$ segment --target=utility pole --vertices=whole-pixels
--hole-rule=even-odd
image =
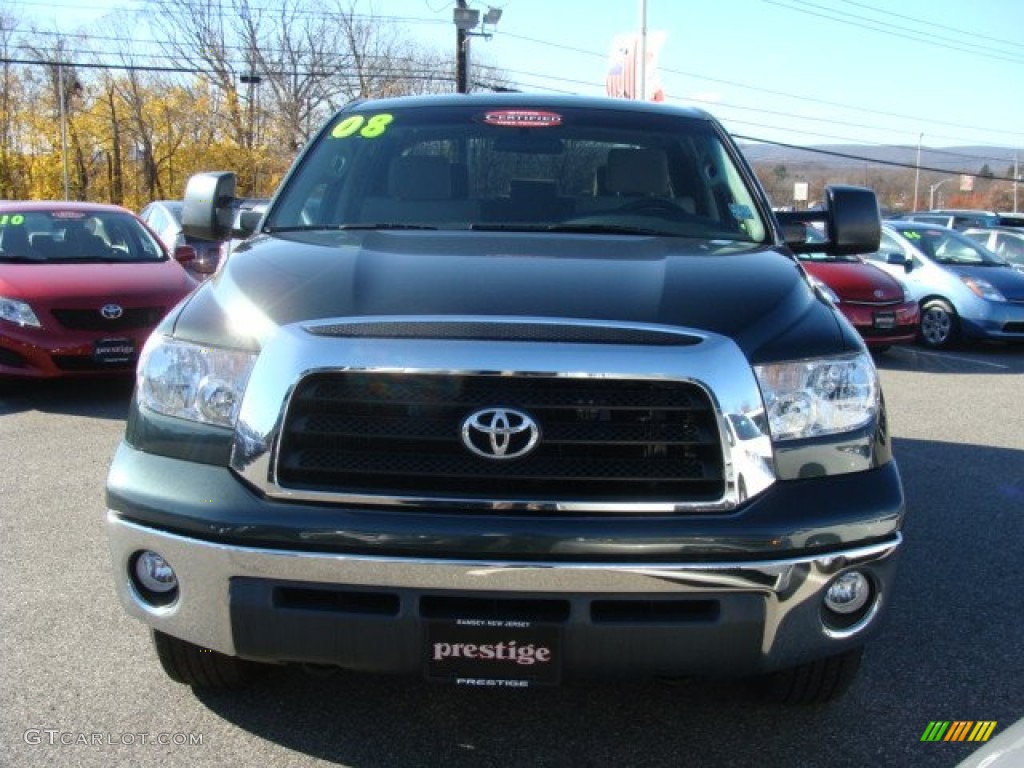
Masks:
[[[66,112],[64,75],[62,62],[58,62],[57,69],[59,113],[61,132],[63,174],[64,200],[70,200],[69,189],[68,151],[67,134],[67,117]]]
[[[493,27],[500,19],[502,15],[502,9],[489,7],[482,20],[483,24],[481,32],[473,32],[481,22],[481,18],[479,10],[469,8],[466,0],[456,0],[456,6],[453,12],[453,20],[456,26],[456,92],[461,93],[469,93],[469,52],[470,38],[474,36],[490,39],[492,35],[488,31],[488,26]]]
[[[923,132],[919,134],[919,140],[917,150],[917,155],[915,176],[914,197],[913,211],[918,211],[918,195],[920,174],[921,156],[921,147],[923,139]]]
[[[639,81],[638,94],[634,92],[634,98],[643,101],[647,98],[646,94],[647,90],[646,83],[647,39],[647,7],[646,0],[640,0],[640,24],[639,47]]]
[[[1017,213],[1017,182],[1020,180],[1021,174],[1017,161],[1017,153],[1014,153],[1014,213]]]
[[[468,30],[462,25],[456,23],[456,91],[463,94],[468,92],[469,41]],[[457,10],[468,11],[467,0],[457,0]]]

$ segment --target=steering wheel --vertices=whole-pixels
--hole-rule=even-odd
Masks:
[[[615,212],[626,213],[632,213],[649,216],[660,216],[679,219],[691,217],[689,213],[668,199],[656,197],[649,197],[632,201],[618,208]]]

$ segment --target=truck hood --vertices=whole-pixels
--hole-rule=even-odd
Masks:
[[[856,345],[830,306],[810,288],[794,258],[776,249],[748,244],[674,238],[579,234],[395,231],[301,233],[258,237],[234,251],[219,274],[204,284],[178,318],[174,335],[205,343],[224,343],[237,335],[225,321],[258,308],[273,327],[308,320],[356,316],[516,316],[662,324],[731,336],[749,352],[767,350],[791,333],[801,338],[800,357],[834,352],[839,347]],[[219,315],[222,319],[219,332],[227,338],[210,338]]]

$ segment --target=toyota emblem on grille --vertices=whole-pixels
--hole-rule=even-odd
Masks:
[[[105,319],[112,320],[120,318],[123,314],[123,310],[122,307],[116,304],[107,304],[100,309],[100,313]]]
[[[513,459],[527,455],[536,447],[540,438],[540,429],[536,422],[524,412],[505,408],[488,408],[476,411],[466,418],[462,426],[462,441],[469,450],[478,455],[490,459]]]

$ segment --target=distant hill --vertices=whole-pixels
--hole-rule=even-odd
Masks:
[[[797,168],[814,168],[818,169],[860,167],[867,162],[893,163],[915,168],[917,160],[917,146],[818,145],[804,149],[799,149],[760,143],[740,142],[741,149],[751,164],[785,165],[790,170]],[[934,170],[951,173],[977,174],[985,164],[995,176],[1005,176],[1014,164],[1014,156],[1018,151],[1013,148],[985,146],[962,146],[937,149],[922,147],[920,162],[922,170]],[[1024,154],[1020,158],[1020,167],[1024,170]]]

